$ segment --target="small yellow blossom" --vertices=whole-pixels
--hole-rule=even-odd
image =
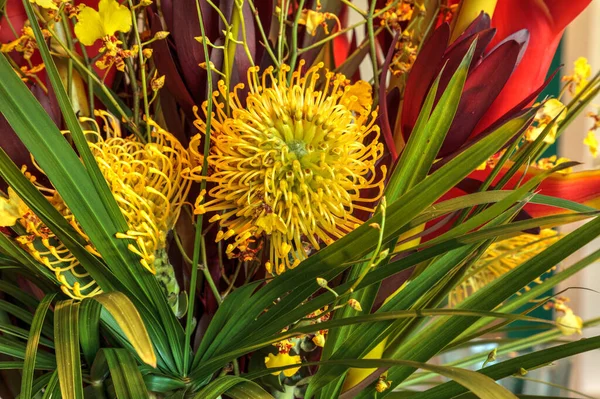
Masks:
[[[376,392],[381,393],[387,390],[391,387],[392,381],[389,381],[383,376],[378,379],[378,380],[375,386]]]
[[[93,45],[97,40],[112,36],[117,32],[121,32],[126,33],[131,29],[132,21],[130,10],[126,7],[120,4],[115,0],[100,0],[98,7],[98,11],[90,7],[83,7],[78,16],[78,21],[74,28],[75,34],[81,43],[87,46]]]
[[[322,278],[317,278],[316,281],[319,286],[324,288],[328,286],[328,281]]]
[[[277,355],[269,354],[265,359],[265,363],[268,368],[273,368],[301,364],[301,360],[300,356],[296,355],[291,355],[288,353],[278,353]],[[299,365],[298,367],[290,368],[280,371],[273,372],[272,375],[279,376],[282,372],[285,377],[291,377],[300,369]]]
[[[10,227],[15,225],[18,219],[22,218],[30,210],[21,199],[14,191],[10,186],[8,189],[8,198],[0,197],[0,227]]]
[[[389,0],[386,5],[386,11],[383,12],[380,17],[380,24],[389,28],[389,29],[401,31],[402,27],[401,23],[410,21],[413,17],[416,5],[412,1],[400,0],[396,5],[391,7],[393,0]],[[423,4],[419,10],[424,11],[424,6]]]
[[[569,91],[574,95],[579,94],[585,87],[589,83],[588,79],[590,78],[592,71],[587,59],[584,57],[579,57],[574,64],[574,71],[572,75],[567,75],[562,78],[563,82],[566,82],[569,87]]]
[[[304,71],[302,61],[289,82],[286,77],[289,67],[282,65],[279,76],[275,78],[273,67],[268,68],[261,76],[256,66],[248,70],[248,95],[242,99],[238,98],[239,85],[228,95],[223,81],[215,95],[211,130],[212,149],[208,159],[210,171],[207,177],[193,170],[188,177],[198,181],[207,180],[215,185],[207,191],[208,202],[196,201],[195,213],[216,212],[219,216],[210,220],[218,222],[224,232],[216,236],[217,241],[232,239],[225,251],[229,257],[237,256],[235,251],[261,238],[268,238],[269,250],[267,270],[278,274],[296,266],[310,254],[353,230],[363,222],[354,215],[355,210],[374,211],[369,205],[381,198],[386,169],[375,166],[383,154],[383,147],[379,140],[379,129],[375,123],[376,116],[371,103],[362,101],[357,94],[366,93],[364,84],[349,86],[345,76],[325,70],[321,63]],[[197,165],[202,164],[200,145],[207,125],[200,118],[194,123],[201,133],[191,139],[190,146],[193,162]],[[229,97],[229,108],[219,99]],[[207,103],[202,106],[207,114]]]
[[[552,169],[558,165],[572,161],[569,159],[564,157],[560,157],[560,158],[555,155],[547,158],[541,158],[536,162],[531,165],[540,169],[548,170]],[[572,168],[566,168],[557,172],[560,173],[566,174],[572,172]]]
[[[320,347],[324,347],[325,343],[325,336],[323,333],[319,332],[318,331],[312,339],[312,341],[316,346]]]
[[[150,84],[151,88],[153,91],[157,91],[161,89],[164,85],[165,81],[165,75],[161,75],[163,76],[156,77],[151,80]]]
[[[593,158],[596,158],[598,154],[598,141],[595,135],[594,131],[589,131],[586,137],[583,142],[589,149],[591,154],[592,154]]]
[[[25,60],[29,60],[32,56],[34,52],[37,48],[37,44],[33,30],[30,25],[26,25],[22,28],[20,37],[8,43],[2,44],[0,46],[0,52],[7,53],[12,51],[16,51],[22,53]],[[42,33],[45,38],[51,37],[49,31],[45,29],[42,29]]]
[[[353,309],[359,312],[362,312],[362,308],[359,302],[355,299],[351,299],[346,303]]]
[[[559,329],[563,335],[567,336],[575,334],[582,334],[583,322],[581,318],[573,313],[573,311],[569,308],[564,309],[565,314],[556,318],[556,322]]]
[[[146,48],[142,50],[143,56],[147,59],[151,58],[153,54],[153,49],[149,48]]]
[[[462,282],[455,287],[449,296],[449,302],[451,307],[461,302],[473,293],[479,290],[491,282],[517,267],[543,251],[557,241],[561,237],[558,233],[551,229],[542,229],[539,235],[526,233],[491,244],[481,257],[470,266]],[[539,279],[535,282],[542,283]],[[549,269],[554,267],[550,264]]]
[[[321,12],[308,9],[303,9],[298,24],[306,26],[306,30],[311,36],[315,36],[317,33],[317,29],[320,25],[323,27],[325,34],[329,34],[327,23],[327,21],[333,19],[337,22],[338,28],[342,29],[341,28],[341,24],[337,16],[331,13],[325,12]]]
[[[530,142],[535,141],[554,119],[557,118],[550,131],[544,138],[544,142],[551,144],[555,141],[559,123],[566,117],[566,107],[557,99],[550,99],[543,104],[537,112],[533,124],[525,131],[525,139]]]
[[[170,33],[171,32],[165,31],[159,31],[154,35],[154,39],[157,40],[162,40],[168,37]]]

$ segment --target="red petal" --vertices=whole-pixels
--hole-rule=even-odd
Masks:
[[[492,26],[497,29],[497,34],[491,45],[495,45],[504,38],[522,29],[527,29],[530,34],[530,42],[524,57],[503,90],[487,113],[478,124],[477,131],[482,131],[520,102],[543,83],[565,27],[589,4],[592,0],[499,0],[492,21]]]
[[[594,207],[600,209],[600,169],[580,172],[570,173],[555,173],[551,175],[544,180],[536,191],[537,193],[545,195],[564,199]],[[523,166],[508,183],[504,189],[514,189],[521,180],[524,182],[545,171],[531,167],[526,170]],[[525,211],[533,217],[539,217],[564,212],[566,210],[532,203],[525,206]],[[491,171],[491,167],[485,170],[479,171],[474,171],[469,177],[483,181]],[[503,175],[511,165],[505,165],[499,175]],[[499,179],[497,178],[494,183]]]

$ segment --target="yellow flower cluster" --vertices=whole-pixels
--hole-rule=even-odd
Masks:
[[[371,109],[370,86],[364,82],[349,86],[345,76],[326,71],[321,63],[304,71],[302,62],[299,68],[291,73],[290,84],[286,78],[289,67],[282,65],[279,76],[275,77],[271,66],[260,76],[257,66],[248,70],[249,93],[246,98],[239,98],[237,93],[244,85],[237,86],[232,93],[227,93],[223,82],[218,85],[221,98],[229,98],[228,109],[219,99],[219,93],[215,93],[215,111],[212,116],[211,133],[212,148],[208,158],[209,174],[206,180],[215,185],[207,192],[209,199],[205,204],[201,195],[196,204],[195,214],[214,213],[209,222],[218,222],[221,228],[216,241],[233,239],[226,249],[228,256],[236,256],[234,250],[245,251],[260,237],[267,237],[271,254],[266,265],[268,272],[280,273],[299,264],[310,252],[343,236],[363,222],[353,214],[357,210],[372,212],[372,208],[359,203],[374,203],[381,197],[386,168],[375,166],[383,153],[383,147],[379,140],[379,129],[374,123],[377,113]],[[189,146],[197,165],[202,163],[198,148],[203,135],[196,135]],[[200,117],[195,123],[200,132],[206,132],[206,123]],[[196,170],[189,175],[192,179],[203,180]]]
[[[105,139],[100,134],[100,128],[94,119],[82,117],[82,121],[92,123],[96,130],[84,131],[89,136],[96,140],[88,144],[129,226],[127,233],[118,233],[117,237],[134,241],[127,247],[140,257],[140,263],[153,274],[170,266],[165,261],[166,235],[173,228],[190,187],[190,181],[182,177],[185,170],[190,168],[188,153],[176,138],[152,121],[147,121],[153,128],[153,143],[143,143],[133,136],[122,138],[119,122],[112,116],[104,111],[96,111],[96,115],[104,121]],[[13,226],[18,222],[25,230],[17,239],[32,256],[53,271],[62,285],[62,290],[71,297],[79,299],[101,293],[100,289],[86,272],[82,271],[78,261],[41,220],[29,210],[10,188],[8,198],[0,198],[0,226]],[[88,243],[86,249],[97,256],[101,256],[90,243],[87,237],[56,191],[37,184],[37,188],[42,192],[48,193],[47,198],[56,209],[60,212]],[[162,281],[167,287],[167,293],[179,293],[172,280]],[[26,175],[35,182],[34,176]]]
[[[579,57],[574,64],[574,70],[572,75],[567,75],[562,78],[562,81],[566,83],[571,94],[576,95],[580,93],[585,87],[589,82],[588,80],[591,76],[592,71],[587,59],[584,57]]]
[[[16,239],[33,258],[44,265],[54,273],[61,286],[62,291],[67,295],[73,298],[82,298],[95,295],[101,292],[95,282],[81,266],[79,262],[56,236],[27,206],[17,195],[9,186],[7,199],[0,197],[0,226],[12,227],[18,235]],[[86,249],[95,255],[100,256],[89,243],[88,239],[79,226],[74,217],[65,205],[63,200],[55,190],[47,188],[37,183],[35,177],[24,169],[24,173],[41,192],[45,193],[46,198],[80,234],[87,243]]]
[[[0,52],[7,53],[14,51],[16,51],[23,54],[23,58],[26,60],[30,60],[34,52],[37,48],[37,44],[35,38],[33,30],[28,24],[22,28],[21,32],[21,36],[11,42],[0,45]],[[43,28],[42,31],[44,38],[50,37],[49,31]]]
[[[153,128],[153,142],[143,143],[133,136],[122,138],[119,123],[113,116],[103,111],[96,111],[96,115],[104,120],[105,139],[100,136],[98,124],[95,131],[85,132],[97,136],[97,141],[88,144],[128,224],[130,230],[118,237],[134,240],[135,244],[130,244],[128,249],[140,256],[140,263],[152,273],[156,273],[155,263],[156,259],[156,252],[166,247],[166,235],[173,228],[189,190],[191,181],[183,178],[184,171],[190,167],[189,154],[173,135],[163,129],[151,120],[147,121]],[[95,124],[94,119],[83,119]]]
[[[559,99],[551,99],[544,102],[537,112],[534,121],[527,129],[524,136],[526,140],[531,142],[536,140],[543,131],[551,124],[550,131],[544,138],[544,142],[550,144],[554,143],[558,129],[558,125],[566,116],[566,107]],[[555,124],[551,123],[556,119]]]
[[[493,243],[485,252],[482,257],[472,264],[466,274],[463,280],[449,295],[449,304],[452,307],[461,302],[470,295],[482,288],[489,283],[495,280],[543,251],[558,240],[560,236],[557,232],[551,229],[542,229],[539,235],[529,234],[522,234],[515,237]]]

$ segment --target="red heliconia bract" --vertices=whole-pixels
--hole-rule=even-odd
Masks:
[[[529,33],[529,46],[522,59],[509,80],[486,114],[481,120],[473,133],[476,134],[484,130],[518,104],[525,100],[543,83],[565,28],[590,4],[592,0],[498,0],[492,20],[492,27],[496,29],[497,33],[490,45],[494,46],[503,38],[525,28]]]

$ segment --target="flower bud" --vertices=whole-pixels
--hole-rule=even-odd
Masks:
[[[159,40],[165,39],[165,38],[169,36],[170,32],[166,31],[159,31],[154,35],[154,39]]]
[[[157,91],[161,89],[164,85],[165,81],[165,75],[162,75],[162,76],[155,78],[154,77],[151,81],[151,88],[153,91]]]
[[[318,285],[323,288],[326,288],[328,285],[328,281],[322,278],[317,278],[316,280]]]
[[[348,305],[352,308],[357,311],[362,312],[362,308],[359,302],[355,299],[351,299],[349,300],[348,301]]]

